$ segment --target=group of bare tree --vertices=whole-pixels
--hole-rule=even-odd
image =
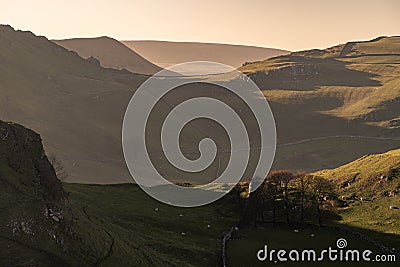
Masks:
[[[335,188],[332,182],[322,177],[310,174],[300,173],[294,174],[285,170],[273,171],[264,181],[260,187],[254,192],[250,194],[245,194],[242,189],[236,188],[239,192],[244,214],[242,221],[247,224],[253,224],[259,222],[270,222],[303,223],[310,223],[317,221],[318,225],[322,228],[323,221],[332,210],[336,199]]]

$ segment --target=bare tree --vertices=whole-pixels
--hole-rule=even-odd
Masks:
[[[309,175],[305,177],[310,181],[310,192],[311,200],[315,206],[316,207],[318,222],[319,227],[322,227],[323,214],[324,208],[324,204],[326,204],[329,199],[329,198],[334,196],[334,191],[335,191],[333,183],[326,179],[319,176]]]
[[[298,192],[297,197],[298,195],[298,200],[300,208],[300,220],[302,224],[304,221],[304,214],[307,197],[307,192],[309,189],[312,176],[312,175],[307,174],[304,172],[298,172],[296,175],[295,183],[295,187]]]
[[[276,186],[276,189],[280,194],[283,200],[284,204],[285,215],[287,223],[291,222],[290,221],[289,210],[290,209],[289,204],[289,190],[290,192],[289,184],[295,177],[290,171],[284,170],[278,170],[280,171],[275,171],[270,174],[269,177],[269,181]]]
[[[57,177],[60,181],[65,181],[68,176],[68,174],[65,169],[63,163],[58,159],[54,153],[51,153],[49,157],[48,156],[49,161],[53,167]]]

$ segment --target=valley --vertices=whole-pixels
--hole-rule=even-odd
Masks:
[[[0,25],[0,266],[221,266],[224,257],[228,266],[250,266],[267,265],[256,260],[256,252],[266,244],[279,249],[335,246],[337,238],[346,238],[350,246],[399,256],[400,246],[400,150],[400,36],[380,37],[366,41],[352,41],[327,48],[293,52],[278,49],[207,43],[147,41],[122,41],[109,37],[51,40],[28,31],[16,30],[8,25]],[[240,183],[223,198],[209,205],[188,209],[163,204],[147,195],[133,180],[127,168],[122,151],[122,125],[126,109],[132,96],[151,75],[167,67],[188,60],[211,60],[235,66],[259,86],[273,113],[277,132],[276,155],[269,175],[257,191],[250,193],[249,184],[253,177],[261,148],[259,131],[249,132],[250,158]],[[176,169],[165,157],[160,139],[163,123],[174,107],[191,98],[212,97],[230,106],[250,129],[257,126],[257,119],[249,115],[250,108],[234,93],[209,82],[234,83],[239,78],[229,73],[198,76],[196,82],[178,87],[155,105],[146,124],[149,130],[145,134],[148,155],[166,179],[180,185],[189,187],[210,182],[220,175],[229,162],[231,154],[228,134],[221,125],[203,118],[191,121],[183,128],[178,141],[183,155],[193,160],[200,156],[199,141],[211,137],[219,151],[208,169],[193,173]],[[205,189],[215,193],[227,184],[221,183]],[[279,262],[278,266],[298,266],[291,263]],[[337,266],[337,263],[324,262],[324,266]],[[388,263],[381,266],[392,266],[396,264]]]

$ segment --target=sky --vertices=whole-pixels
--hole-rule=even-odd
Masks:
[[[339,0],[335,1],[323,0],[249,0],[245,1],[233,0],[112,0],[71,0],[67,1],[57,0],[0,0],[0,24],[9,24],[16,29],[29,30],[38,35],[43,35],[50,39],[62,39],[78,37],[87,37],[108,36],[120,40],[155,40],[204,42],[238,44],[277,48],[295,51],[316,48],[324,48],[350,41],[371,39],[380,36],[400,35],[400,0]]]

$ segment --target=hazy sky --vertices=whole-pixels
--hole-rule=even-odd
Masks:
[[[121,40],[157,40],[190,41],[243,44],[287,49],[292,51],[313,48],[324,48],[351,40],[364,40],[383,35],[400,35],[400,0],[339,0],[335,1],[315,0],[270,0],[204,0],[200,1],[186,0],[112,0],[44,0],[40,1],[30,0],[0,0],[0,24],[9,24],[17,29],[30,30],[38,35],[43,35],[52,39],[79,37],[109,36]]]

